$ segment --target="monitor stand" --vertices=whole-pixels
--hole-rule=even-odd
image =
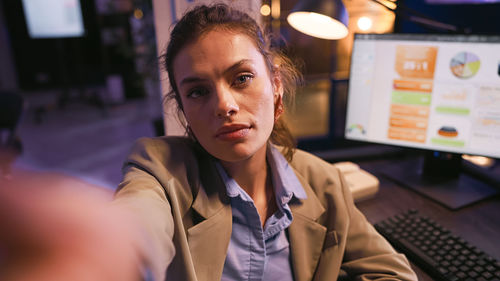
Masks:
[[[455,210],[469,205],[495,195],[500,191],[486,182],[465,173],[462,168],[462,160],[461,155],[455,154],[436,152],[430,152],[423,157],[417,160],[394,164],[383,172],[387,177],[406,187],[407,187],[441,204],[450,209]]]

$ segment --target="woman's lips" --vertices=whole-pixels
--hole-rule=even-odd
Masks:
[[[246,137],[250,131],[250,127],[247,125],[228,125],[220,128],[216,133],[216,138],[223,141],[235,141],[240,140]]]

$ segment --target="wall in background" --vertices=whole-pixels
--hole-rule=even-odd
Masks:
[[[466,32],[474,34],[500,34],[500,3],[491,3],[491,1],[478,0],[476,4],[462,4],[463,0],[447,0],[447,4],[431,4],[437,1],[413,0],[402,0],[397,3],[399,3],[417,12],[441,22],[458,26]],[[430,28],[417,24],[403,17],[397,16],[395,27],[395,32],[424,33],[439,33],[443,31]]]

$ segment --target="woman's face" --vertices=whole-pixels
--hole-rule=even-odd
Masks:
[[[198,141],[213,156],[223,161],[234,162],[245,160],[258,153],[265,153],[266,144],[274,126],[274,104],[277,99],[278,95],[282,95],[282,88],[278,77],[271,74],[262,55],[249,37],[241,33],[218,30],[212,30],[202,35],[195,41],[185,46],[178,54],[174,60],[173,66],[175,80],[179,93],[187,122]]]

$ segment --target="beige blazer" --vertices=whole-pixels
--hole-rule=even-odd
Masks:
[[[156,280],[166,280],[211,281],[220,280],[231,235],[232,221],[230,201],[226,193],[226,189],[213,163],[212,157],[191,140],[181,137],[164,137],[160,138],[144,138],[137,141],[124,165],[124,178],[116,195],[116,203],[129,208],[137,215],[145,231],[144,252]],[[318,280],[336,280],[342,270],[355,280],[417,280],[406,258],[398,253],[379,235],[355,206],[350,193],[337,169],[330,164],[306,152],[297,150],[291,164],[307,195],[307,199],[291,206],[293,221],[288,229],[293,273],[296,281]]]

